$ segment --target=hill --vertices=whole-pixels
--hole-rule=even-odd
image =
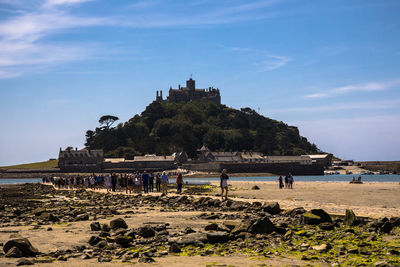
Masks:
[[[119,124],[115,127],[111,127],[112,123],[119,118],[111,116],[115,119],[106,123],[100,119],[104,126],[86,132],[86,147],[92,149],[103,149],[106,157],[124,157],[131,160],[135,155],[142,155],[148,153],[153,153],[165,155],[178,151],[186,151],[190,157],[196,157],[196,150],[205,145],[211,150],[228,151],[258,151],[270,155],[297,155],[320,152],[316,145],[312,144],[304,137],[300,136],[298,128],[263,116],[248,107],[237,110],[226,106],[204,101],[197,102],[179,103],[158,102],[153,101],[140,115],[136,115],[126,122]]]
[[[0,167],[1,169],[10,170],[21,169],[19,170],[26,169],[47,169],[54,168],[58,167],[58,160],[50,160],[46,161],[33,163],[21,164],[17,165],[7,166]]]

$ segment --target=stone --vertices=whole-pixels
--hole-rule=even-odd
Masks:
[[[347,209],[345,215],[344,223],[347,227],[351,227],[356,225],[357,218],[355,214],[352,209]]]
[[[393,227],[400,226],[400,217],[391,217],[389,221],[392,225]]]
[[[312,248],[317,251],[320,252],[326,252],[328,251],[333,247],[329,244],[324,244],[317,246],[313,246]]]
[[[112,260],[112,258],[107,256],[108,257],[102,257],[102,256],[98,258],[98,262],[111,262]]]
[[[20,258],[24,256],[21,250],[17,247],[13,247],[7,251],[5,255],[5,257]]]
[[[179,245],[175,243],[171,244],[171,245],[169,249],[169,252],[172,253],[180,253],[181,251],[181,249]]]
[[[255,185],[250,189],[255,190],[260,190],[260,188],[256,185]]]
[[[20,259],[19,259],[16,264],[16,266],[30,265],[34,265],[34,262],[28,259],[24,258]]]
[[[111,229],[109,225],[107,224],[102,224],[101,230],[104,232],[109,232]]]
[[[21,251],[23,256],[30,257],[32,257],[38,254],[39,252],[36,248],[35,249],[27,238],[15,238],[17,239],[12,239],[6,242],[3,247],[4,252],[7,253],[12,247],[16,247]]]
[[[172,237],[168,239],[169,244],[176,243],[179,245],[191,245],[196,243],[197,242],[203,242],[203,243],[207,241],[207,237],[205,233],[190,233],[192,234],[187,234],[183,236],[179,237]]]
[[[108,244],[106,240],[102,240],[100,241],[95,245],[99,248],[103,248],[107,246]]]
[[[301,222],[304,224],[312,225],[316,225],[321,223],[326,222],[332,223],[332,220],[329,214],[324,211],[325,210],[319,209],[313,209],[309,212],[303,213],[302,216]]]
[[[194,233],[197,232],[190,227],[186,227],[184,231],[185,235],[186,234]]]
[[[292,217],[295,217],[296,215],[300,215],[306,212],[306,210],[302,207],[298,207],[293,209],[292,209],[285,212],[285,215]]]
[[[96,236],[91,236],[88,242],[91,246],[94,246],[102,240],[100,237]]]
[[[101,226],[99,222],[94,222],[90,224],[90,227],[92,231],[99,231],[101,230]]]
[[[385,222],[380,228],[380,231],[383,233],[390,233],[392,229],[393,228],[391,223],[389,221]]]
[[[280,207],[278,202],[273,202],[265,204],[262,208],[264,212],[267,212],[272,215],[279,214],[281,211]]]
[[[150,226],[149,225],[145,225],[145,226],[138,228],[137,233],[138,235],[143,237],[146,238],[154,237],[156,233],[154,229]]]
[[[59,218],[51,213],[45,212],[41,214],[40,217],[42,220],[54,222],[58,222],[59,220]]]
[[[206,226],[205,227],[204,229],[207,231],[214,231],[218,229],[218,224],[216,223],[212,223]]]
[[[80,214],[76,216],[76,221],[84,221],[89,220],[89,215],[86,213],[82,214]]]
[[[241,223],[237,224],[233,230],[230,232],[233,234],[238,234],[242,232],[247,232],[250,226],[251,226],[251,222],[249,221],[242,221]]]
[[[36,216],[40,216],[42,213],[46,212],[46,209],[39,207],[35,209],[31,212]]]
[[[263,234],[267,234],[272,233],[275,229],[275,228],[274,224],[270,221],[268,217],[265,216],[265,217],[259,219],[250,226],[249,231],[250,233]]]
[[[118,236],[114,238],[115,242],[115,243],[120,244],[118,245],[124,246],[124,247],[129,245],[131,242],[132,244],[133,238],[129,236]]]
[[[223,243],[229,240],[229,235],[225,232],[220,231],[216,231],[214,232],[210,232],[206,234],[207,241],[212,244],[217,243]]]
[[[333,223],[325,222],[318,225],[318,227],[322,230],[331,231],[329,230],[334,230],[335,228],[334,224]]]
[[[151,257],[145,256],[146,257],[141,257],[139,260],[139,262],[148,263],[152,263],[156,261]]]
[[[114,219],[110,221],[110,228],[114,230],[122,228],[127,230],[128,226],[125,221],[121,218],[116,218],[118,219]]]

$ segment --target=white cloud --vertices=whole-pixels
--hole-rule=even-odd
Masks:
[[[316,93],[308,94],[303,97],[307,98],[325,98],[332,97],[338,95],[345,94],[353,92],[366,92],[386,90],[397,86],[400,86],[400,80],[392,80],[394,81],[378,82],[370,82],[365,84],[349,85],[325,90],[325,92],[321,93]]]
[[[50,6],[63,5],[67,5],[81,3],[91,1],[93,0],[47,0],[45,4],[46,5]]]
[[[271,71],[284,66],[289,62],[291,61],[291,59],[285,56],[269,55],[267,55],[268,59],[261,62],[263,66],[260,71],[263,72],[267,71]]]
[[[311,112],[315,112],[347,110],[372,110],[391,109],[399,107],[400,103],[400,99],[391,99],[393,100],[375,101],[352,102],[333,104],[329,105],[317,106],[295,107],[291,108],[277,109],[273,110],[269,110],[268,113],[276,114],[285,113]]]

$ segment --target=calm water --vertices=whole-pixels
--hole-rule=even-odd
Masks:
[[[315,181],[330,182],[346,182],[351,181],[353,177],[357,177],[360,175],[327,175],[323,176],[294,176],[294,181],[307,181],[311,182]],[[362,175],[362,182],[400,182],[400,175]],[[270,177],[230,177],[230,181],[272,181],[277,182],[278,176],[274,176]],[[30,183],[37,183],[41,182],[41,178],[29,178],[25,179],[0,179],[0,184],[7,184]],[[185,184],[187,180],[190,183],[203,184],[201,183],[215,182],[219,181],[219,178],[194,178],[186,179],[184,178]],[[175,177],[170,177],[170,182],[175,183]]]

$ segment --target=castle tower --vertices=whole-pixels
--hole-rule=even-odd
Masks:
[[[190,79],[186,81],[186,87],[191,91],[195,91],[195,79],[194,81],[191,77]]]

